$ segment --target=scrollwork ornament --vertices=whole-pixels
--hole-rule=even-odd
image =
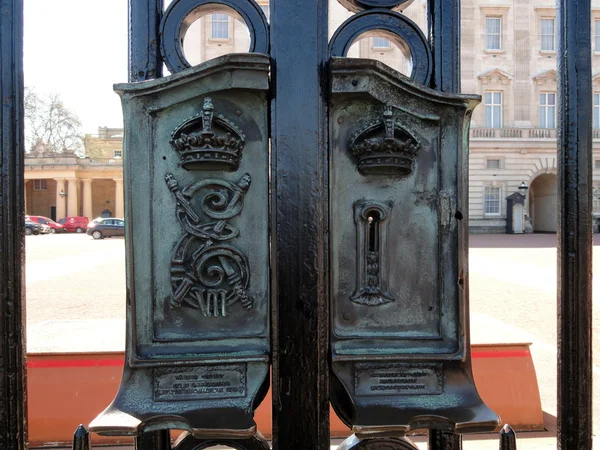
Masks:
[[[171,280],[173,288],[172,308],[188,307],[200,310],[205,317],[227,317],[228,307],[238,301],[247,309],[253,308],[253,301],[247,293],[250,277],[248,259],[236,248],[227,242],[240,234],[239,229],[227,222],[241,213],[243,206],[243,200],[250,187],[251,179],[250,174],[244,174],[237,183],[216,179],[201,180],[182,189],[171,173],[164,176],[166,183],[176,200],[176,215],[186,233],[175,248],[171,263]],[[202,217],[207,217],[215,221],[205,222]],[[203,215],[198,214],[199,209]]]

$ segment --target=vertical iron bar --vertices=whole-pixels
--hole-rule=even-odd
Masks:
[[[128,6],[129,22],[129,81],[134,82],[143,81],[162,77],[162,73],[163,63],[160,55],[159,44],[159,28],[163,10],[163,0],[129,0]]]
[[[271,45],[273,84],[272,119],[274,216],[273,259],[275,263],[274,290],[277,299],[273,304],[273,449],[281,450],[329,449],[328,317],[329,313],[327,246],[328,204],[328,150],[326,97],[328,90],[326,69],[328,38],[327,26],[328,0],[286,0],[271,2]]]
[[[461,32],[460,21],[460,0],[428,0],[428,26],[433,59],[433,71],[431,81],[431,88],[445,92],[454,93],[459,93],[461,89],[460,40]]]
[[[80,424],[74,434],[72,450],[90,450],[90,438],[88,429],[82,424]]]
[[[157,431],[152,431],[143,433],[135,438],[135,450],[171,450],[170,435],[169,430],[159,430]]]
[[[24,315],[25,306],[24,299],[24,160],[23,107],[23,0],[0,0],[0,91],[1,95],[0,128],[0,321],[0,449],[24,450],[27,438],[26,417],[26,390]]]
[[[461,89],[460,40],[461,33],[460,18],[460,0],[428,0],[428,23],[429,37],[433,58],[433,68],[430,88],[449,93],[459,93]],[[453,433],[432,429],[429,433],[429,450],[462,450],[462,437]],[[468,247],[468,242],[458,246],[459,249]],[[462,257],[467,258],[468,254]],[[466,291],[468,294],[468,285]]]
[[[558,113],[558,218],[558,370],[558,448],[566,450],[584,450],[592,448],[592,356],[591,323],[592,305],[591,301],[592,251],[592,103],[591,38],[591,0],[557,0],[557,17],[559,26],[557,55]]]
[[[461,435],[450,432],[434,429],[429,430],[428,449],[431,450],[458,450],[462,449],[462,437]]]
[[[516,435],[513,429],[507,423],[503,428],[500,433],[500,450],[517,450],[516,441]]]
[[[159,29],[164,7],[163,0],[129,0],[128,7],[128,32],[129,50],[128,54],[129,68],[129,82],[138,82],[162,77],[163,64],[159,48],[160,42]],[[140,450],[171,450],[169,429],[150,432],[145,432],[135,438],[135,449]]]

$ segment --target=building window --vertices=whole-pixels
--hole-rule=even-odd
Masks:
[[[502,22],[501,17],[486,17],[486,50],[501,50],[501,30]]]
[[[391,41],[385,38],[375,36],[374,38],[373,36],[373,48],[378,49],[390,49],[391,47]]]
[[[593,212],[595,213],[599,213],[600,211],[600,188],[594,186],[593,191]]]
[[[485,189],[485,215],[500,215],[501,211],[500,207],[501,203],[501,187],[487,186]]]
[[[122,150],[114,150],[113,155],[114,158],[121,158],[122,156]]]
[[[542,18],[541,21],[541,51],[555,51],[555,18]]]
[[[593,128],[596,129],[600,129],[600,93],[594,93],[593,100]]]
[[[556,114],[556,93],[540,93],[540,128],[555,128],[556,126],[555,120]]]
[[[488,159],[487,162],[487,169],[500,169],[501,167],[501,163],[500,159]]]
[[[600,160],[595,160],[595,167],[594,165],[595,170],[600,170]]]
[[[45,179],[35,179],[33,184],[34,188],[34,190],[47,190],[47,180]]]
[[[502,92],[494,91],[496,92],[486,92],[484,97],[485,105],[485,122],[487,128],[502,128]]]
[[[221,13],[217,13],[211,15],[211,38],[216,39],[229,39],[229,18],[227,14]]]
[[[595,20],[594,23],[594,51],[596,52],[600,52],[600,20]]]

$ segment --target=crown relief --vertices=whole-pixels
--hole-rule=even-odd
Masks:
[[[417,140],[401,127],[399,123],[394,121],[392,107],[389,105],[384,108],[383,119],[374,120],[353,136],[351,140],[350,149],[356,159],[359,172],[364,175],[408,175],[412,173],[415,157],[421,147]]]
[[[181,156],[181,167],[187,170],[219,170],[236,171],[239,167],[246,138],[242,131],[232,122],[221,115],[214,113],[214,106],[210,97],[205,97],[202,112],[190,118],[175,129],[171,135],[170,143]]]

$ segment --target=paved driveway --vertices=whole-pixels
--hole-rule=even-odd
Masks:
[[[33,352],[81,350],[118,350],[124,348],[125,287],[123,238],[115,238],[96,241],[86,235],[68,234],[64,235],[30,236],[26,238],[27,262],[27,313],[28,351]],[[556,235],[475,235],[471,237],[470,264],[471,311],[473,343],[501,341],[532,342],[531,350],[535,364],[545,412],[554,417],[556,411]],[[600,275],[594,282],[594,317],[600,317]],[[599,320],[594,320],[594,350],[600,348]],[[597,363],[593,367],[596,393],[600,387],[600,369]],[[594,272],[600,273],[600,251],[594,254]],[[594,431],[600,430],[600,414],[595,414]],[[594,395],[594,407],[599,411],[599,395]],[[600,237],[596,235],[595,249],[600,243]],[[497,443],[490,442],[490,448],[497,448]]]

